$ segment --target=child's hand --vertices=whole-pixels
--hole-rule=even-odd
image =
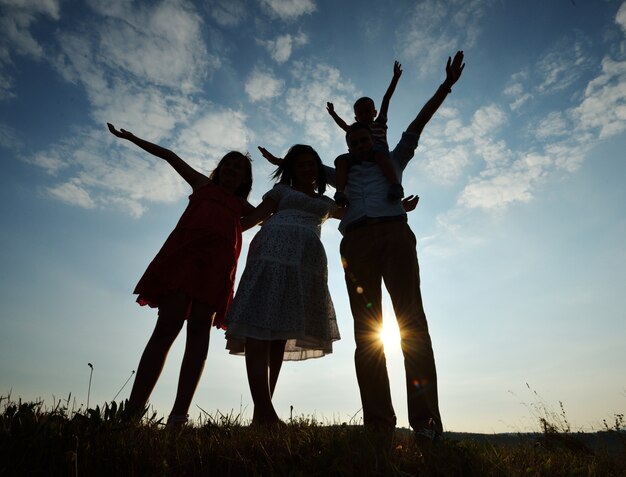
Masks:
[[[413,211],[416,207],[419,201],[419,196],[415,195],[409,195],[402,200],[402,202],[405,212],[408,212]]]
[[[109,131],[117,137],[125,139],[131,139],[134,135],[130,132],[123,129],[117,130],[115,128],[111,123],[107,123],[107,124]]]
[[[258,148],[264,158],[273,165],[278,166],[282,163],[283,159],[277,157],[272,154],[266,149],[260,146],[258,146]]]
[[[334,106],[332,102],[327,102],[327,108],[326,108],[328,112],[331,116],[334,115],[335,111],[334,110]]]
[[[399,79],[402,73],[402,71],[401,64],[397,61],[395,61],[394,64],[394,72],[393,74],[394,78]]]

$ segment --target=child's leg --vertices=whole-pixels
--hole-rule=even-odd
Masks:
[[[177,393],[174,405],[171,412],[171,416],[186,416],[204,368],[208,350],[211,327],[215,313],[208,304],[194,301],[187,319],[186,345],[180,371]]]
[[[344,191],[347,183],[347,178],[349,169],[349,165],[348,158],[343,156],[338,156],[335,161],[336,179],[336,191],[334,199],[339,206],[344,206],[348,205],[348,201]]]
[[[399,181],[389,158],[389,155],[387,151],[380,150],[375,148],[374,155],[375,160],[390,185],[387,196],[390,201],[394,202],[398,201],[404,197],[404,191]]]
[[[180,331],[183,325],[189,300],[182,294],[176,294],[165,297],[159,309],[159,316],[154,330],[146,346],[139,363],[136,376],[128,403],[129,409],[135,411],[143,411],[163,368],[169,349]]]
[[[262,425],[272,424],[280,422],[271,401],[271,394],[269,380],[269,369],[271,341],[267,340],[258,340],[247,337],[245,347],[245,355],[248,380],[254,405],[254,409],[253,424]]]
[[[381,169],[385,177],[390,184],[394,184],[399,183],[398,179],[389,158],[389,154],[383,151],[379,150],[375,150],[374,157],[375,161]]]

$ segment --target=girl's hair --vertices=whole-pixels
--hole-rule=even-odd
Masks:
[[[220,173],[224,162],[230,159],[237,158],[244,160],[246,171],[246,178],[238,188],[233,192],[238,196],[246,200],[252,188],[252,174],[251,159],[249,155],[236,151],[232,151],[224,155],[216,167],[210,175],[209,178],[214,184],[219,184],[220,180]]]
[[[309,145],[296,144],[291,147],[280,164],[272,175],[272,178],[279,179],[279,183],[293,186],[295,181],[295,165],[297,158],[305,154],[312,154],[315,159],[318,166],[318,176],[316,182],[316,186],[318,194],[322,194],[325,192],[327,182],[325,170],[321,160],[317,152]]]

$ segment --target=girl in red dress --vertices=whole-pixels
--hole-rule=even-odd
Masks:
[[[185,423],[188,418],[188,411],[206,360],[211,326],[222,327],[226,311],[232,299],[236,268],[241,246],[241,216],[252,209],[246,200],[252,185],[251,163],[248,156],[234,151],[225,155],[210,176],[198,172],[170,150],[144,140],[123,129],[119,130],[107,122],[110,132],[116,136],[130,141],[146,151],[168,162],[192,188],[189,203],[176,226],[136,286],[135,292],[139,304],[158,308],[158,321],[141,358],[128,404],[128,411],[142,413],[145,409],[150,395],[159,377],[170,348],[187,320],[185,352],[180,372],[176,399],[168,420],[169,427]]]

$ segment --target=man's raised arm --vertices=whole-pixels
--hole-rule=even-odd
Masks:
[[[464,55],[463,51],[457,51],[453,59],[448,57],[446,68],[446,79],[439,87],[436,92],[422,108],[416,117],[407,128],[406,132],[418,135],[419,136],[426,125],[451,91],[452,86],[458,81],[465,66],[464,59]]]

